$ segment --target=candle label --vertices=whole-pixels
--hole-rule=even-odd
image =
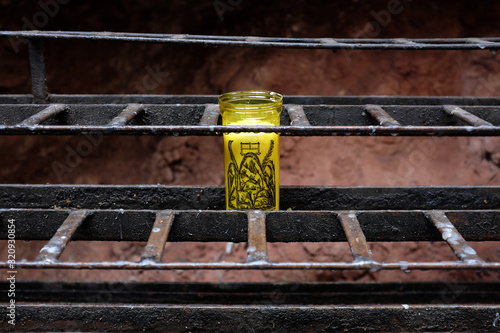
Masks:
[[[233,137],[226,139],[227,144],[226,159],[228,156],[227,163],[226,181],[227,187],[227,205],[229,209],[240,210],[265,210],[276,209],[277,205],[276,186],[277,188],[276,169],[275,160],[277,160],[278,149],[275,146],[275,140],[266,140],[262,142],[249,141],[249,136],[234,134],[228,134]],[[264,136],[271,135],[266,133]],[[274,132],[272,135],[277,136]]]

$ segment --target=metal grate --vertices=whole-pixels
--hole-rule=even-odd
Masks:
[[[500,271],[500,263],[481,258],[470,244],[474,241],[500,241],[500,187],[477,186],[453,187],[281,187],[281,211],[225,211],[224,187],[206,187],[51,185],[0,185],[0,240],[8,239],[7,219],[16,219],[16,240],[46,240],[35,261],[0,262],[0,268],[36,269],[243,270],[254,269],[271,270],[451,270]],[[23,38],[28,40],[33,95],[0,95],[0,135],[82,135],[95,134],[118,135],[219,135],[226,132],[273,132],[295,136],[373,135],[378,136],[500,136],[500,98],[354,96],[348,97],[286,96],[280,127],[220,126],[216,96],[140,95],[52,95],[47,88],[42,44],[43,39],[178,44],[190,45],[345,50],[500,50],[500,37],[440,39],[360,39],[244,37],[100,32],[0,31],[0,38]],[[498,299],[499,283],[355,283],[173,284],[163,283],[19,282],[16,292],[19,298],[16,310],[23,331],[163,331],[167,328],[173,331],[327,331],[331,330],[420,331],[450,331],[495,330],[500,323]],[[166,242],[248,242],[246,262],[163,262]],[[141,241],[146,243],[140,261],[72,262],[59,260],[68,243],[81,240],[122,241]],[[273,242],[347,242],[353,257],[349,262],[277,262],[268,257],[267,244]],[[453,261],[378,261],[371,252],[369,242],[404,242],[409,241],[445,241],[457,259]],[[19,330],[0,317],[0,328],[5,331]],[[2,288],[8,289],[8,282],[1,282]]]
[[[35,260],[18,262],[17,268],[120,269],[260,269],[407,270],[449,269],[464,270],[500,270],[500,262],[484,262],[466,241],[500,241],[500,234],[497,226],[500,222],[500,187],[438,187],[362,188],[282,187],[282,207],[296,207],[293,211],[264,212],[260,211],[242,212],[224,211],[224,190],[220,187],[113,186],[2,185],[0,191],[10,201],[2,203],[0,214],[19,220],[16,231],[20,240],[49,240]],[[248,256],[246,262],[162,262],[166,241],[195,241],[248,242]],[[98,262],[62,262],[57,260],[70,240],[148,241],[140,261]],[[458,258],[455,262],[380,262],[375,260],[369,248],[368,241],[434,241],[445,240]],[[354,260],[350,262],[272,262],[267,255],[267,242],[337,242],[348,241]],[[1,239],[7,239],[7,229],[0,233]],[[8,262],[0,262],[0,267],[8,268]],[[38,224],[44,219],[43,228]]]
[[[214,135],[222,133],[239,131],[278,132],[282,135],[303,136],[364,135],[384,136],[393,135],[420,136],[439,135],[458,136],[500,136],[500,100],[493,98],[437,98],[415,97],[394,98],[386,97],[300,97],[286,96],[280,126],[224,126],[218,125],[219,114],[215,96],[133,96],[109,96],[105,98],[98,96],[69,96],[51,95],[51,105],[35,104],[27,104],[24,97],[3,97],[0,106],[0,134],[10,135],[65,134],[76,135],[91,134],[126,135]]]

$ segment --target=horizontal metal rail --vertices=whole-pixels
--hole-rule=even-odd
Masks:
[[[159,263],[126,261],[97,262],[50,262],[28,261],[16,262],[15,267],[21,269],[83,269],[124,270],[253,270],[257,269],[262,270],[366,270],[374,272],[381,270],[401,270],[405,271],[420,270],[500,270],[500,262],[469,263],[452,261],[432,262],[409,262],[405,261],[395,262],[385,262],[378,264],[363,262],[268,262],[261,261],[242,263],[234,262],[216,262],[212,263],[192,262],[177,262]],[[3,261],[0,264],[0,268],[9,268],[11,265]]]
[[[377,304],[343,305],[336,304],[318,305],[272,304],[268,305],[254,304],[242,305],[236,304],[222,305],[146,304],[137,303],[113,304],[104,304],[84,302],[64,304],[52,303],[23,303],[16,306],[16,315],[23,319],[23,331],[86,331],[155,332],[170,331],[253,332],[288,332],[359,331],[365,328],[378,332],[437,331],[456,331],[463,332],[470,331],[495,332],[500,305],[496,303],[480,304],[444,304],[439,296],[434,302],[426,304],[393,304],[382,306]],[[7,324],[5,318],[0,327],[5,332],[18,332],[20,328]],[[101,295],[109,295],[104,291]]]
[[[500,270],[500,262],[482,261],[468,241],[500,241],[500,192],[498,187],[433,187],[369,188],[282,188],[282,206],[304,205],[319,210],[249,211],[224,211],[223,188],[197,187],[192,188],[155,186],[21,185],[2,185],[0,189],[0,215],[3,221],[14,219],[16,223],[16,240],[50,240],[44,248],[53,247],[53,243],[60,240],[63,230],[67,241],[90,240],[148,241],[141,261],[95,262],[90,261],[68,262],[56,261],[64,248],[59,246],[51,260],[17,261],[16,268],[164,270],[226,269],[231,270],[261,269],[266,270],[427,270]],[[191,241],[248,242],[248,257],[246,262],[161,262],[167,238],[170,242]],[[349,244],[354,257],[353,262],[274,262],[267,255],[267,242],[345,242]],[[457,256],[458,261],[399,261],[393,262],[375,261],[368,242],[393,241],[434,241],[445,240]],[[7,226],[0,226],[0,239],[8,239]],[[58,207],[60,199],[67,204],[65,209]],[[206,210],[211,204],[221,210]],[[8,262],[1,262],[0,267],[7,268]],[[316,204],[310,204],[305,198],[313,199]],[[412,209],[390,209],[398,206]],[[192,209],[181,210],[182,204]],[[121,207],[113,207],[118,202]]]
[[[366,105],[401,106],[401,105],[414,106],[437,106],[441,109],[443,105],[457,105],[471,107],[479,106],[500,107],[500,98],[496,97],[454,96],[371,96],[367,95],[349,96],[284,95],[284,104],[313,106],[324,105],[349,105],[362,106],[361,110],[365,110]],[[189,104],[203,104],[203,111],[208,104],[216,105],[218,102],[218,95],[158,95],[150,94],[146,95],[134,94],[100,94],[96,95],[78,94],[57,94],[51,93],[49,96],[51,103],[64,104],[89,105],[110,104],[119,104],[125,106],[129,104],[158,104],[174,106]],[[33,104],[33,95],[29,94],[10,94],[0,95],[0,104],[10,105],[11,104]]]
[[[470,304],[485,303],[496,304],[500,302],[500,282],[463,282],[459,281],[425,282],[410,282],[368,283],[333,281],[329,282],[289,283],[215,283],[185,282],[181,283],[161,282],[111,282],[16,281],[16,295],[25,302],[35,302],[39,303],[60,301],[73,302],[89,302],[89,295],[109,295],[109,297],[94,297],[92,301],[101,304],[133,303],[152,304],[207,304],[217,306],[231,304],[247,305],[252,304],[270,305],[283,304],[307,305],[372,304],[428,304],[440,300],[439,304],[450,303]],[[0,285],[1,290],[8,290],[10,282],[1,280]],[[442,297],[445,292],[447,297]]]
[[[155,185],[104,185],[0,184],[0,209],[32,209],[51,210],[55,214],[62,210],[84,209],[105,211],[122,209],[133,210],[200,210],[204,212],[209,210],[230,216],[239,214],[234,211],[226,211],[224,186],[177,186]],[[299,186],[280,186],[280,206],[283,210],[278,213],[293,214],[297,211],[312,211],[381,210],[393,211],[422,210],[481,210],[500,210],[500,186],[401,186],[391,187],[381,186],[367,187]],[[277,212],[268,212],[268,216]],[[438,239],[442,238],[437,233]]]
[[[95,134],[118,135],[217,135],[230,132],[276,132],[282,135],[301,136],[367,135],[374,136],[437,136],[441,135],[456,136],[500,136],[500,101],[494,98],[478,102],[474,105],[472,100],[463,99],[464,104],[459,107],[445,104],[436,104],[424,105],[425,102],[450,102],[450,99],[408,98],[400,99],[398,104],[381,104],[395,101],[390,98],[378,98],[379,104],[360,104],[365,100],[373,102],[376,98],[360,98],[357,104],[324,104],[324,102],[355,102],[354,98],[342,99],[332,99],[321,97],[312,97],[290,98],[291,102],[302,101],[304,104],[285,104],[281,117],[280,126],[228,126],[216,125],[219,117],[217,104],[206,103],[200,104],[190,104],[196,101],[205,102],[215,97],[191,96],[164,97],[165,104],[130,103],[124,104],[119,103],[107,104],[88,104],[103,100],[96,96],[71,96],[76,104],[53,104],[48,107],[44,104],[0,104],[0,135],[82,135]],[[139,113],[141,113],[140,122],[130,123]],[[65,117],[52,117],[65,109]],[[461,110],[461,116],[457,116],[454,109]],[[122,98],[121,103],[126,102],[130,98]],[[172,104],[173,101],[184,102]]]
[[[371,283],[323,282],[319,283],[169,283],[162,282],[146,283],[124,282],[34,282],[16,281],[16,299],[23,300],[16,307],[16,314],[21,320],[23,331],[108,331],[149,332],[164,331],[167,324],[171,331],[196,330],[202,327],[204,331],[235,332],[247,329],[251,332],[312,331],[358,331],[360,327],[382,332],[421,331],[470,331],[471,326],[477,331],[495,331],[499,310],[499,282]],[[20,331],[3,319],[0,323],[1,332]],[[9,281],[3,281],[0,286],[4,290],[9,290]]]
[[[260,127],[256,126],[156,126],[146,126],[142,125],[121,127],[97,126],[90,126],[86,125],[78,126],[41,125],[30,128],[24,128],[0,125],[0,134],[5,135],[122,135],[157,135],[190,136],[205,136],[220,135],[220,133],[245,132],[279,133],[284,136],[400,136],[500,136],[500,126],[479,128],[468,126],[405,126],[397,127],[361,126],[309,126],[305,127],[289,126],[278,126],[274,127],[264,126]]]
[[[45,39],[72,40],[101,41],[137,42],[144,43],[182,44],[192,45],[215,46],[256,47],[298,49],[326,49],[339,50],[343,49],[370,50],[492,50],[500,49],[500,37],[486,37],[423,39],[408,39],[404,38],[382,39],[325,38],[293,38],[246,36],[222,36],[175,34],[135,33],[113,32],[87,32],[65,31],[0,31],[0,37],[9,38]]]

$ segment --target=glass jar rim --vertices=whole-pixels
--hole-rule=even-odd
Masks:
[[[275,92],[263,90],[243,90],[241,91],[237,91],[225,93],[219,96],[218,100],[220,106],[226,108],[239,109],[243,109],[247,111],[252,111],[252,109],[259,110],[270,108],[273,108],[282,104],[283,95]],[[237,103],[233,103],[230,101],[241,100],[246,98],[257,100],[261,100],[264,102],[258,104],[252,105],[252,108],[249,108],[249,104]]]

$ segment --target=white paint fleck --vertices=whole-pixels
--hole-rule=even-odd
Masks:
[[[156,232],[155,233],[160,231],[160,228],[154,228],[153,227],[152,232]]]
[[[464,250],[465,253],[468,254],[472,255],[476,255],[477,253],[474,249],[470,247],[466,247]]]
[[[449,228],[451,229],[455,227],[451,224],[452,223],[447,221],[445,222],[439,222],[435,225],[439,228]]]
[[[59,248],[56,246],[44,246],[42,250],[49,253],[57,253],[59,252]]]
[[[399,263],[400,267],[400,269],[405,270],[407,270],[409,266],[408,267],[408,262],[404,261],[400,261]]]
[[[442,236],[443,240],[448,241],[453,235],[453,234],[452,230],[451,230],[447,228],[443,229],[443,231]]]

